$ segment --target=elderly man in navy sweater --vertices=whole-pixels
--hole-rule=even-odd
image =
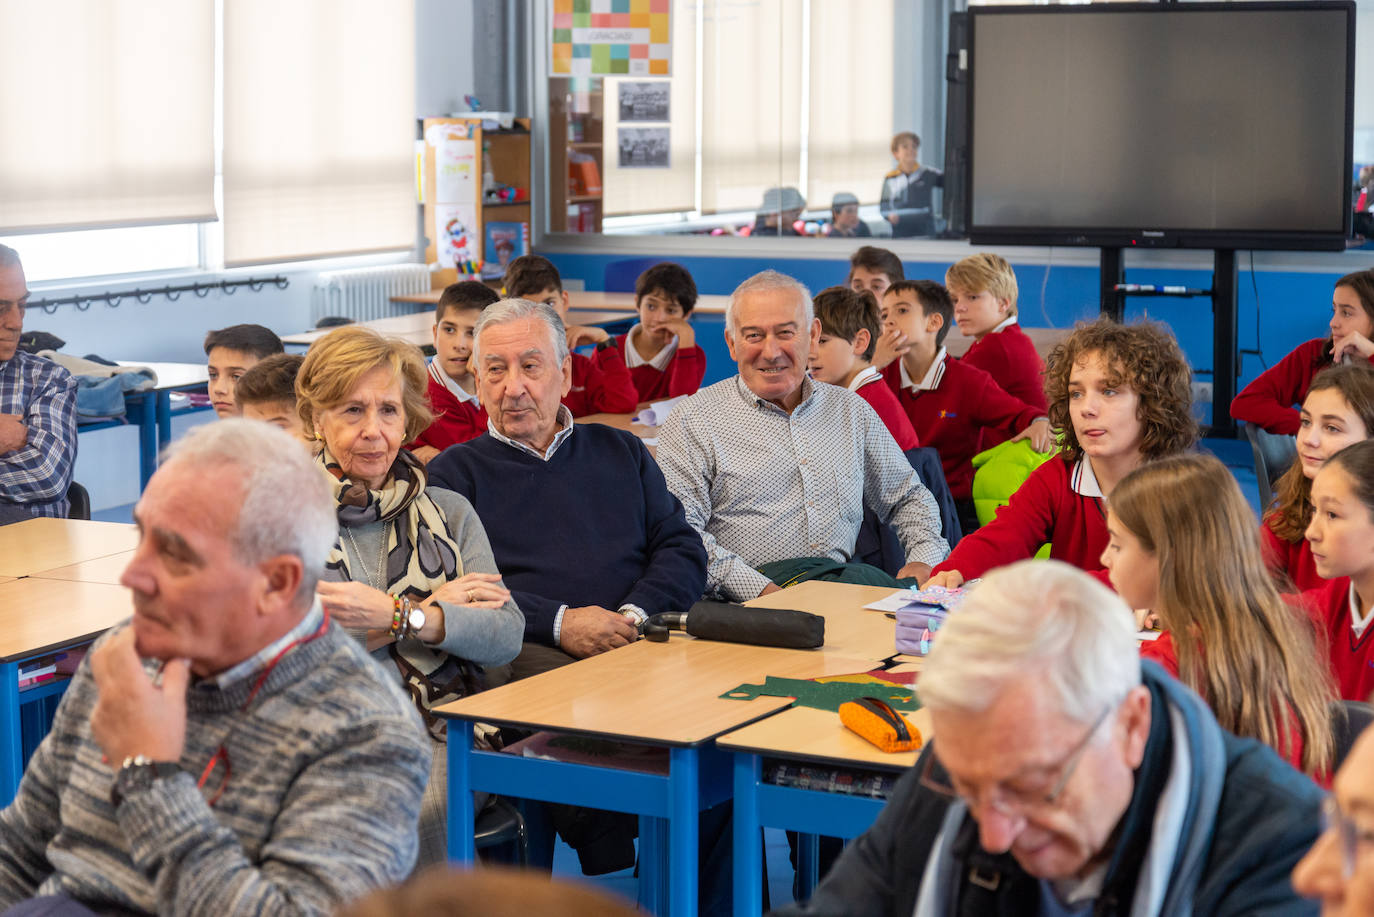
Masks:
[[[578,426],[560,400],[571,386],[571,363],[562,321],[552,307],[523,300],[504,300],[485,309],[474,330],[474,364],[481,400],[489,416],[488,434],[448,449],[429,465],[431,483],[460,493],[473,503],[490,539],[496,562],[526,618],[525,649],[514,665],[514,677],[523,677],[635,641],[638,623],[648,614],[685,610],[703,594],[707,560],[701,539],[687,523],[680,502],[668,491],[662,473],[642,443],[633,434],[596,424]]]

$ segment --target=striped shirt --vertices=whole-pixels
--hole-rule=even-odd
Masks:
[[[662,428],[657,455],[670,491],[682,502],[687,520],[702,536],[708,555],[707,589],[737,601],[756,597],[770,581],[754,568],[768,562],[803,557],[824,557],[849,562],[866,505],[895,529],[910,561],[935,565],[948,555],[936,503],[874,410],[860,396],[836,386],[804,380],[801,403],[790,414],[755,395],[738,375],[703,389],[674,408]]]
[[[52,361],[20,351],[0,366],[0,414],[16,415],[27,428],[27,442],[19,448],[0,454],[0,502],[25,505],[35,516],[66,517],[69,507],[66,493],[71,480],[77,447],[75,404],[76,384],[70,373]]]

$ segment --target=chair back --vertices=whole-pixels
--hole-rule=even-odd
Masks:
[[[1359,736],[1374,720],[1374,705],[1358,701],[1348,700],[1337,700],[1332,703],[1332,723],[1335,748],[1332,768],[1333,772],[1340,767]]]
[[[1296,437],[1271,433],[1251,423],[1242,423],[1247,438],[1251,445],[1260,499],[1261,514],[1272,503],[1274,496],[1273,486],[1296,458]]]
[[[67,519],[90,520],[91,509],[89,493],[84,486],[73,480],[69,485],[66,496],[70,504]]]

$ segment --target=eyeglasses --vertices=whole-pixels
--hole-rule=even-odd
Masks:
[[[1083,738],[1057,767],[1062,771],[1048,791],[1026,791],[1008,787],[997,787],[985,802],[977,798],[979,794],[960,790],[951,783],[935,777],[933,748],[926,758],[919,783],[926,788],[952,798],[961,798],[973,809],[982,808],[985,804],[1007,817],[1023,816],[1027,812],[1047,809],[1055,806],[1096,733],[1114,710],[1118,708],[1118,703],[1110,703],[1104,708]]]
[[[1343,812],[1334,796],[1328,796],[1323,804],[1323,817],[1325,830],[1330,831],[1334,830],[1340,843],[1342,859],[1342,876],[1348,880],[1354,875],[1362,845],[1366,851],[1374,847],[1374,830],[1361,828],[1355,821]]]

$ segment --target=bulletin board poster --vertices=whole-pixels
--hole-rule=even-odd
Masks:
[[[480,205],[481,169],[481,151],[472,124],[459,119],[426,119],[424,128],[425,164],[424,180],[427,230],[431,246],[426,253],[443,269],[460,269],[465,273],[476,274],[481,253],[482,231]]]
[[[614,76],[671,76],[671,0],[550,0],[553,11],[551,18],[551,75],[578,77]]]

